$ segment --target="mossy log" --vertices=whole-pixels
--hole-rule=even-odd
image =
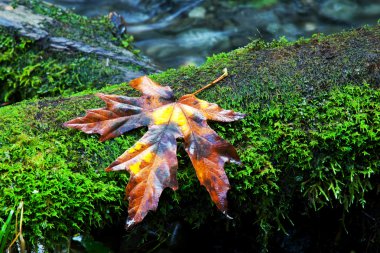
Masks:
[[[115,46],[109,41],[105,40],[104,35],[108,31],[94,31],[99,33],[98,36],[92,36],[92,38],[86,38],[83,33],[86,27],[79,27],[74,24],[66,23],[64,19],[58,17],[66,12],[58,8],[56,9],[58,13],[51,13],[55,8],[44,3],[37,3],[40,5],[45,5],[45,7],[31,4],[27,2],[19,1],[27,5],[20,5],[16,4],[16,8],[9,4],[10,1],[5,1],[5,3],[0,3],[0,25],[9,29],[17,30],[20,35],[42,43],[45,49],[59,51],[63,50],[70,51],[76,51],[88,54],[93,54],[123,63],[136,65],[146,71],[155,71],[156,67],[146,58],[139,58],[131,52],[125,49]],[[72,37],[79,32],[83,34],[80,36]],[[36,7],[41,8],[40,12],[36,11]],[[43,12],[44,7],[49,12]],[[109,27],[104,26],[103,29],[109,29]],[[81,25],[90,25],[84,23]],[[74,16],[71,12],[69,15]]]
[[[102,87],[108,84],[113,84],[131,80],[139,76],[150,73],[154,73],[158,71],[156,66],[133,47],[133,37],[125,33],[119,33],[117,25],[106,16],[102,16],[94,18],[87,18],[59,8],[41,1],[21,0],[17,1],[5,1],[0,3],[0,80],[4,84],[0,93],[0,104],[18,101],[36,96],[40,97],[74,93],[82,90]]]
[[[154,80],[173,89],[177,96],[195,91],[222,73],[222,68],[227,68],[230,74],[225,80],[199,94],[200,98],[217,103],[225,108],[247,113],[243,121],[225,124],[212,123],[213,128],[236,147],[242,160],[242,166],[228,164],[225,168],[232,187],[228,194],[231,220],[226,219],[212,203],[205,189],[199,185],[190,162],[183,149],[179,148],[179,189],[175,192],[165,189],[157,211],[149,213],[141,226],[133,232],[147,233],[153,230],[163,238],[171,233],[167,226],[177,221],[200,228],[206,223],[220,233],[227,231],[229,240],[236,240],[235,248],[259,247],[273,249],[285,243],[277,238],[295,239],[292,233],[282,237],[274,232],[278,227],[286,231],[299,231],[312,237],[304,247],[318,247],[322,250],[341,249],[355,238],[355,250],[380,247],[379,211],[380,164],[380,26],[376,25],[329,36],[321,35],[291,43],[284,40],[267,43],[255,41],[243,48],[211,57],[201,67],[186,67],[151,75]],[[49,248],[79,232],[83,233],[125,220],[127,202],[123,200],[125,186],[128,180],[127,173],[104,173],[104,169],[138,139],[146,129],[138,130],[102,144],[95,135],[89,135],[62,127],[63,122],[84,114],[85,110],[105,106],[91,91],[85,91],[72,96],[29,100],[0,108],[0,214],[2,218],[23,199],[25,207],[23,224],[24,237],[32,248],[40,243]],[[126,84],[120,84],[98,90],[104,93],[140,95]],[[330,226],[317,230],[324,222],[328,222]],[[252,243],[252,238],[259,237],[257,243]]]

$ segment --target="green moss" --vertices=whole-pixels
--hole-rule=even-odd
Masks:
[[[300,96],[293,96],[292,100],[273,99],[267,107],[255,102],[246,107],[238,101],[233,102],[228,98],[230,93],[229,89],[220,89],[217,93],[222,106],[245,112],[249,115],[241,122],[226,124],[212,124],[213,128],[237,148],[244,166],[227,165],[226,171],[232,187],[229,194],[230,213],[235,219],[231,224],[242,222],[257,223],[262,245],[266,248],[272,232],[281,228],[285,233],[292,224],[291,212],[306,213],[320,210],[327,206],[332,207],[343,206],[347,213],[352,205],[365,206],[367,193],[377,187],[376,179],[379,175],[380,161],[378,153],[380,140],[380,91],[366,84],[362,86],[347,85],[343,88],[336,88],[312,100],[308,100]],[[179,180],[180,188],[176,194],[168,192],[161,200],[161,207],[165,212],[165,218],[158,213],[148,220],[149,224],[154,223],[156,219],[185,220],[195,227],[201,226],[209,217],[205,212],[218,217],[206,191],[200,188],[185,153],[180,159]],[[239,220],[247,216],[251,217],[247,220]],[[173,211],[167,213],[168,208]]]
[[[232,132],[241,133],[234,137],[232,142],[239,143],[244,149],[242,156],[245,170],[231,174],[232,178],[240,178],[247,182],[241,186],[244,190],[251,188],[256,191],[262,187],[257,187],[255,177],[268,174],[272,177],[271,181],[274,185],[268,184],[261,193],[266,195],[266,189],[271,186],[275,189],[285,189],[290,186],[289,182],[298,181],[297,186],[310,205],[317,209],[327,205],[341,204],[347,209],[354,203],[364,203],[364,193],[372,189],[370,176],[379,173],[379,156],[375,153],[379,146],[379,125],[380,121],[379,106],[380,91],[368,85],[360,86],[352,86],[348,85],[341,89],[337,88],[326,94],[312,100],[307,100],[301,97],[295,97],[291,100],[273,99],[268,108],[261,108],[257,103],[248,108],[249,116],[243,120],[242,124],[232,129],[230,134],[226,133],[226,136],[233,136]],[[289,186],[283,185],[279,186],[276,182],[280,177]],[[253,171],[261,172],[250,178]],[[283,174],[278,178],[278,173]]]
[[[40,47],[30,40],[23,38],[19,38],[3,29],[0,29],[0,80],[3,84],[0,96],[0,101],[19,101],[28,98],[36,97],[53,96],[64,94],[69,94],[86,89],[99,88],[105,85],[108,80],[112,80],[113,76],[120,76],[120,71],[104,66],[105,63],[91,56],[85,56],[78,53],[74,56],[70,58],[60,53],[54,53],[43,51]]]
[[[99,149],[97,137],[93,136],[87,139],[85,135],[73,131],[66,136],[67,130],[61,128],[60,124],[55,125],[47,124],[51,117],[59,121],[64,117],[71,117],[79,113],[78,109],[68,113],[62,113],[61,107],[46,102],[33,105],[28,102],[7,110],[1,109],[1,120],[0,127],[2,134],[0,138],[0,151],[2,155],[0,159],[0,183],[2,190],[0,204],[2,212],[6,212],[20,201],[24,199],[24,231],[26,240],[33,245],[40,241],[49,248],[76,233],[86,231],[92,227],[101,227],[113,221],[123,210],[125,206],[123,202],[124,188],[127,178],[125,174],[113,174],[105,173],[102,169],[118,156],[121,150],[132,144],[135,138],[126,136],[105,145]],[[56,115],[50,115],[36,114],[36,110],[42,107],[55,111]],[[83,105],[86,107],[97,106],[93,98]],[[29,123],[36,119],[30,117],[37,117],[41,119],[35,124]],[[12,128],[5,127],[12,124]],[[76,162],[80,160],[80,165]]]

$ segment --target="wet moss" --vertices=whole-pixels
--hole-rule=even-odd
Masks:
[[[2,155],[0,159],[0,170],[2,190],[0,204],[5,212],[17,205],[19,201],[24,200],[24,228],[26,239],[32,249],[39,242],[50,248],[70,237],[74,233],[87,231],[91,227],[101,227],[108,223],[112,223],[113,219],[122,213],[125,206],[123,202],[124,186],[127,180],[126,174],[107,174],[101,169],[117,156],[118,152],[133,142],[133,137],[122,138],[110,145],[105,145],[103,149],[96,146],[98,142],[96,138],[87,139],[75,132],[65,136],[60,124],[54,124],[51,118],[38,112],[43,108],[55,114],[54,122],[59,121],[61,117],[67,116],[71,117],[83,110],[73,110],[66,116],[56,104],[63,100],[50,103],[49,101],[36,103],[24,102],[15,107],[8,107],[6,112],[2,112],[0,127],[2,134],[0,138],[0,151]],[[83,106],[100,106],[94,99],[89,99]],[[75,107],[75,100],[65,105]],[[94,166],[99,168],[93,170]],[[82,103],[86,100],[82,98]]]
[[[0,95],[0,101],[7,102],[13,102],[34,97],[41,97],[72,94],[79,91],[87,89],[98,89],[112,82],[121,82],[121,71],[110,67],[106,67],[105,60],[99,59],[94,56],[90,56],[77,53],[68,58],[66,54],[55,52],[49,52],[42,50],[42,47],[29,39],[20,38],[12,32],[0,28],[0,50],[1,54],[0,61],[0,81],[3,83]]]
[[[380,161],[379,157],[380,143],[380,99],[379,80],[376,74],[380,35],[378,26],[348,32],[284,46],[266,46],[260,49],[251,45],[226,54],[215,55],[200,67],[189,67],[166,71],[151,77],[163,85],[170,85],[176,92],[177,96],[195,91],[222,73],[222,69],[228,67],[229,77],[217,85],[200,93],[199,97],[219,104],[225,108],[247,113],[247,117],[243,121],[225,124],[211,123],[212,127],[224,138],[236,146],[244,166],[226,165],[226,171],[232,186],[228,196],[231,216],[236,219],[228,221],[213,205],[205,189],[201,187],[183,149],[179,148],[178,192],[164,190],[157,212],[148,215],[143,223],[158,233],[168,234],[167,225],[179,219],[198,228],[211,219],[237,229],[249,223],[263,248],[270,247],[271,234],[277,229],[288,230],[295,218],[294,213],[313,213],[329,207],[342,207],[347,213],[353,206],[363,206],[376,200],[369,194],[375,194],[378,187]],[[1,190],[4,197],[0,201],[1,216],[5,217],[6,211],[24,198],[26,207],[32,211],[25,213],[25,236],[32,244],[40,241],[52,245],[64,236],[98,227],[126,216],[123,192],[128,176],[124,173],[104,173],[103,169],[136,141],[147,129],[141,129],[104,143],[99,143],[96,136],[62,128],[62,122],[84,114],[85,110],[102,106],[102,102],[93,96],[94,91],[86,91],[74,96],[27,101],[0,109],[0,153],[6,154],[0,159]],[[102,92],[139,96],[137,92],[123,84],[104,88]],[[380,241],[367,242],[379,247]]]
[[[223,53],[212,57],[200,68],[194,67],[181,68],[177,71],[171,70],[160,74],[152,75],[161,83],[174,87],[178,94],[190,93],[221,74],[223,68],[227,67],[231,76],[219,86],[228,86],[236,97],[242,97],[248,102],[252,101],[269,102],[272,98],[293,92],[299,93],[310,98],[321,92],[326,92],[336,85],[352,83],[361,83],[365,81],[378,85],[380,79],[376,72],[378,68],[378,50],[377,43],[380,37],[380,27],[376,26],[372,28],[364,28],[350,31],[337,36],[316,36],[310,39],[293,42],[285,41],[259,44],[255,42],[227,54]],[[209,92],[214,96],[213,91],[207,90],[199,95],[204,98],[208,97]]]

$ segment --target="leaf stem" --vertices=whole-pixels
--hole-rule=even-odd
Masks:
[[[224,68],[223,70],[223,74],[213,81],[205,86],[191,94],[194,95],[195,95],[199,93],[205,89],[206,89],[211,86],[222,80],[229,75],[228,74],[227,68]]]

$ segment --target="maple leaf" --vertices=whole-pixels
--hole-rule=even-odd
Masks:
[[[196,171],[197,176],[201,184],[205,186],[213,201],[222,212],[227,213],[227,192],[230,187],[229,182],[224,170],[224,164],[228,162],[241,163],[234,147],[219,136],[207,124],[207,120],[229,122],[241,119],[246,115],[230,110],[225,110],[215,104],[196,98],[195,94],[224,78],[227,74],[226,69],[224,74],[213,82],[194,93],[185,95],[175,102],[173,93],[169,86],[163,87],[145,76],[132,80],[130,85],[144,94],[140,97],[131,97],[115,95],[97,94],[106,104],[106,108],[89,110],[86,115],[66,122],[64,126],[81,130],[86,133],[99,133],[101,142],[118,136],[133,129],[144,126],[148,126],[148,132],[128,150],[107,167],[105,171],[127,170],[130,174],[130,179],[126,188],[126,195],[129,201],[127,227],[139,222],[146,216],[149,210],[156,210],[161,192],[167,187],[177,190],[178,186],[176,176],[178,165],[176,154],[177,145],[176,139],[180,138],[184,140],[185,148]]]

